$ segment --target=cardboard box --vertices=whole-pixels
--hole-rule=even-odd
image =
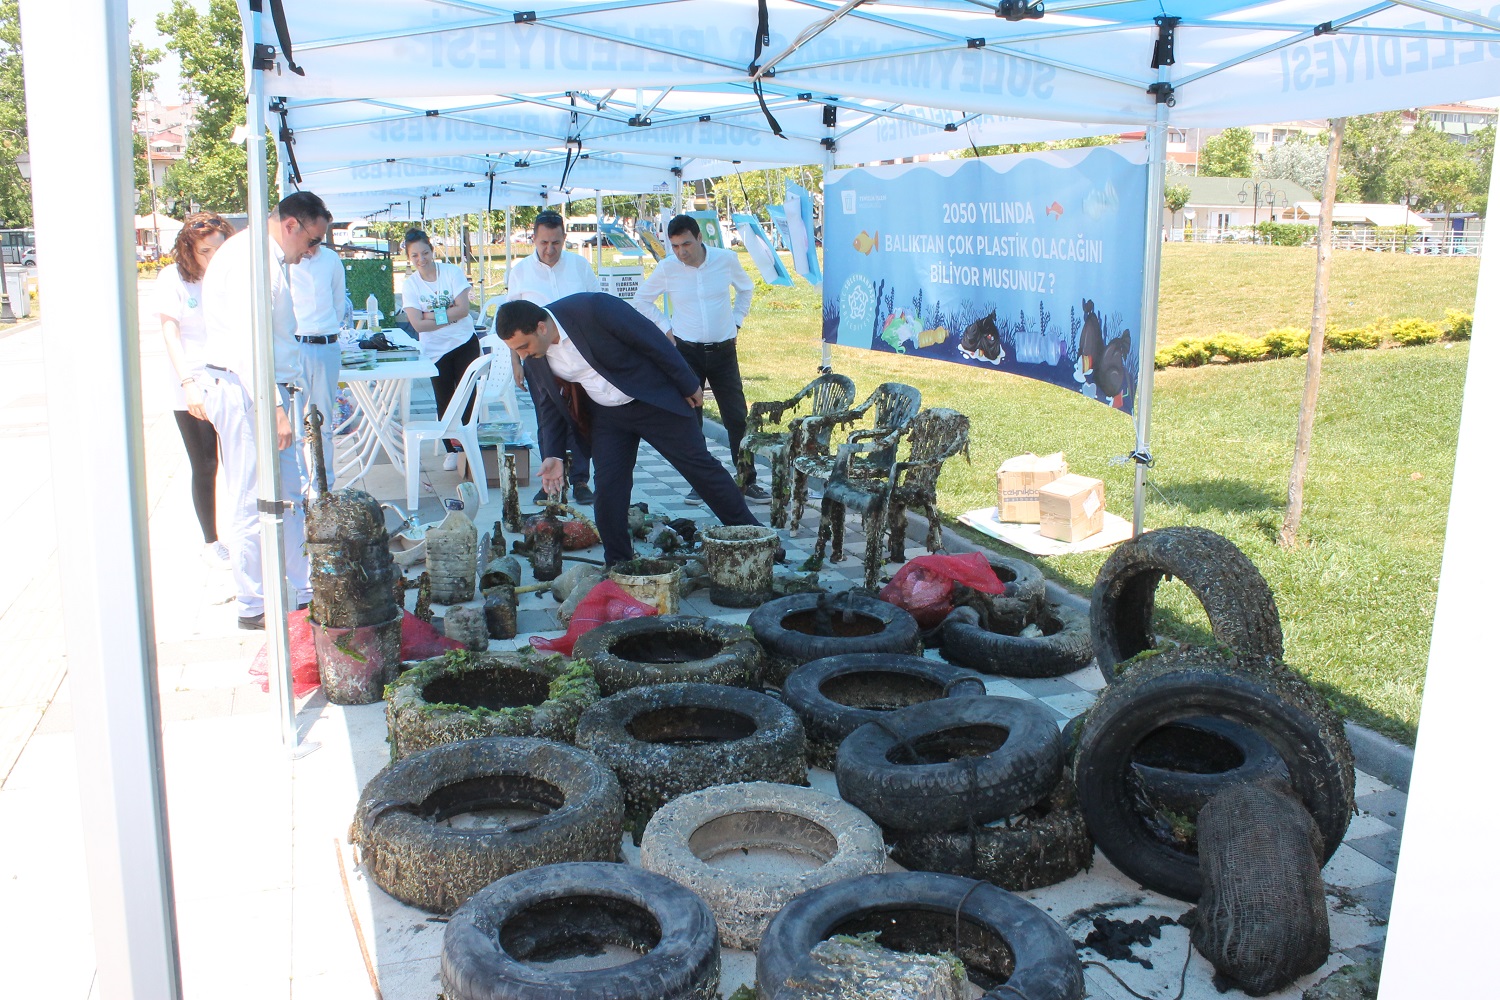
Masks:
[[[1029,454],[1013,457],[1003,462],[997,473],[999,518],[1002,522],[1039,523],[1040,517],[1037,488],[1068,474],[1068,467],[1062,452],[1044,456]]]
[[[1074,542],[1098,533],[1103,527],[1104,505],[1104,483],[1100,480],[1074,474],[1069,474],[1039,488],[1040,535],[1066,542]]]

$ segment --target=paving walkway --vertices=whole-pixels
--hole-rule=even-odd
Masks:
[[[298,706],[302,756],[293,761],[280,745],[270,699],[248,680],[247,666],[262,639],[236,630],[225,576],[202,567],[188,496],[186,461],[170,413],[148,394],[146,433],[152,558],[168,797],[184,983],[189,998],[331,1000],[378,996],[393,1000],[434,1000],[443,923],[395,901],[367,882],[346,839],[359,789],[388,761],[382,705],[341,708],[314,694]],[[93,995],[93,955],[68,694],[65,684],[38,329],[0,338],[0,459],[29,472],[0,503],[24,562],[25,570],[0,581],[0,648],[19,651],[0,660],[0,938],[7,943],[3,994],[79,1000]],[[1329,968],[1380,953],[1406,796],[1361,771],[1357,784],[1360,812],[1326,871],[1335,953],[1325,969],[1276,996],[1292,997]],[[1155,913],[1180,916],[1186,905],[1142,891],[1098,856],[1090,873],[1028,895],[1081,939],[1102,904],[1123,920]],[[1054,681],[991,679],[990,693],[1036,700],[1061,723],[1088,706],[1103,680],[1093,667]],[[1187,951],[1185,930],[1169,927],[1149,952],[1155,968],[1114,962],[1118,974],[1144,995],[1171,998]],[[704,518],[705,509],[681,504],[687,488],[655,454],[643,448],[634,497],[668,513]],[[551,597],[531,594],[521,606],[526,633],[556,634]],[[824,584],[842,589],[860,575],[861,539],[851,518],[851,557],[824,572]],[[724,953],[724,996],[753,978],[753,955]],[[1194,954],[1188,968],[1187,999],[1216,998],[1208,963]],[[384,499],[397,499],[404,488],[388,467],[377,467],[362,485]],[[715,608],[702,590],[684,601],[684,610],[742,622],[748,613]],[[1125,999],[1130,995],[1096,970],[1088,970],[1089,996]],[[153,322],[143,316],[143,369],[161,353]],[[803,559],[815,527],[815,510],[799,537],[787,540],[791,560]],[[456,473],[429,472],[439,494],[453,495]],[[498,493],[477,518],[483,526],[500,517]],[[421,504],[424,521],[439,517],[438,493]],[[832,792],[832,775],[815,771],[813,784]]]

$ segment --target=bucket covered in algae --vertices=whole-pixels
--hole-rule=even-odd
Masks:
[[[778,533],[771,527],[753,526],[718,526],[705,529],[701,533],[710,589],[710,600],[717,606],[739,608],[756,607],[771,596],[775,556],[778,543]]]
[[[616,564],[609,572],[609,577],[631,596],[642,602],[656,607],[661,615],[677,614],[679,608],[679,591],[682,574],[681,565],[668,560],[646,559],[634,559]]]

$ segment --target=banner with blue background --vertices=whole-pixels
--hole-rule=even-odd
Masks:
[[[1147,181],[1144,143],[847,170],[831,175],[824,192],[824,341],[996,369],[1053,383],[1131,413],[1139,374],[1139,339]]]

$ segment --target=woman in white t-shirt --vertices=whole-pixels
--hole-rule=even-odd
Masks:
[[[228,569],[230,557],[226,546],[218,539],[215,512],[215,483],[218,465],[218,438],[205,413],[203,396],[192,374],[201,364],[206,331],[201,282],[210,259],[234,230],[226,220],[214,213],[189,214],[177,236],[172,253],[175,262],[161,269],[153,288],[165,346],[175,418],[190,461],[193,506],[204,538],[203,558],[212,566]]]
[[[420,229],[410,229],[403,240],[403,249],[412,268],[403,285],[402,302],[405,315],[414,332],[418,334],[424,356],[438,367],[438,375],[431,379],[439,416],[444,413],[467,368],[481,353],[470,316],[469,293],[470,283],[460,266],[436,262],[429,237]],[[457,468],[458,444],[452,440],[444,440],[447,453],[443,468],[450,471]],[[471,398],[464,415],[467,420],[474,404]]]

